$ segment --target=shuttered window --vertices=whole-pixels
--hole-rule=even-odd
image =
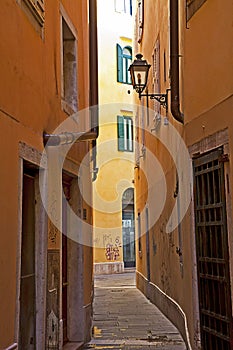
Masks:
[[[119,82],[123,82],[123,61],[122,57],[123,55],[123,51],[120,45],[118,43],[117,45],[117,81]]]
[[[39,33],[42,39],[44,38],[44,32],[45,12],[45,0],[16,0],[16,1],[28,18],[30,22],[36,31],[38,33]]]
[[[206,1],[207,0],[186,0],[186,8],[187,14],[186,12],[187,21],[195,14]]]
[[[156,93],[160,93],[160,85],[161,81],[160,76],[160,43],[157,39],[152,57],[152,62],[153,76],[153,92]],[[154,109],[156,113],[159,113],[161,107],[159,102],[155,100],[154,101]]]
[[[131,118],[122,116],[118,116],[117,118],[117,122],[118,142],[118,150],[121,151],[125,151],[132,152],[133,150],[133,123]]]
[[[117,46],[117,81],[123,83],[127,84],[131,84],[131,79],[130,74],[128,70],[132,62],[132,48],[128,46],[127,46],[122,49],[120,45],[118,43]]]
[[[139,44],[141,42],[143,33],[144,19],[144,0],[138,0],[137,18],[137,24],[138,37],[137,39]]]
[[[28,7],[32,13],[33,15],[40,25],[41,26],[43,26],[44,22],[45,14],[44,4],[44,0],[22,0]]]

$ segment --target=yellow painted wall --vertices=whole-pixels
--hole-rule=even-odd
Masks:
[[[132,91],[131,85],[121,83],[117,82],[117,63],[116,44],[118,43],[122,48],[127,45],[132,47],[132,17],[128,14],[119,13],[115,11],[115,0],[106,1],[102,0],[97,0],[98,16],[98,42],[99,76],[99,101],[100,111],[99,115],[100,127],[100,131],[97,143],[97,164],[99,171],[97,179],[94,183],[94,194],[93,198],[94,210],[94,240],[95,244],[94,257],[94,262],[99,263],[111,262],[112,261],[123,262],[122,241],[122,196],[124,191],[129,187],[133,187],[133,182],[134,152],[119,152],[117,141],[117,115],[121,115],[132,117],[134,123],[134,116],[132,102],[132,94],[128,94],[128,90]],[[116,249],[116,254],[108,255],[106,248],[108,244],[112,244]]]

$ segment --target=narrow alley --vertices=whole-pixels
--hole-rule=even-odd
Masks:
[[[84,349],[103,349],[128,350],[145,349],[182,350],[186,350],[185,345],[178,331],[164,315],[136,288],[135,281],[135,272],[130,268],[127,272],[121,274],[99,275],[95,276],[95,291],[94,306],[93,329],[94,331],[93,338]]]
[[[233,54],[233,0],[0,0],[0,233],[0,350],[233,350]]]

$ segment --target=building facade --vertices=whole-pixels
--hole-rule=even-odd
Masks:
[[[137,285],[171,320],[179,329],[189,349],[232,349],[232,278],[233,245],[231,232],[232,220],[232,164],[231,157],[233,132],[232,127],[233,80],[232,55],[232,1],[226,1],[223,6],[220,0],[206,1],[195,0],[189,1],[138,0],[138,7],[135,26],[136,38],[134,45],[135,54],[140,52],[152,66],[147,85],[149,93],[168,93],[168,110],[157,102],[150,101],[145,113],[146,98],[141,99],[141,110],[139,110],[137,135],[141,144],[145,145],[145,156],[141,157],[135,172],[136,209],[135,207],[137,245],[136,249],[137,265]],[[154,172],[154,179],[150,176]]]
[[[82,237],[85,225],[92,222],[91,204],[83,200],[80,188],[85,187],[91,202],[91,174],[93,163],[88,157],[93,141],[97,136],[96,128],[89,129],[95,124],[91,118],[88,108],[94,101],[89,99],[89,94],[91,77],[89,63],[89,41],[95,49],[94,40],[96,29],[94,1],[85,1],[9,0],[1,3],[0,16],[1,53],[0,78],[1,170],[1,210],[0,225],[2,234],[0,240],[0,297],[2,301],[0,307],[0,349],[63,349],[67,342],[71,349],[90,339],[93,289],[92,284],[92,271],[93,265],[91,244],[83,244]],[[79,219],[79,225],[71,229],[70,207]],[[98,92],[93,83],[91,95],[98,96]],[[87,141],[73,143],[80,136]],[[94,50],[91,54],[92,59],[97,57]],[[79,113],[84,109],[88,109],[85,113]],[[88,161],[82,162],[85,155]],[[46,152],[44,147],[47,141]]]
[[[133,182],[134,154],[134,121],[133,96],[127,92],[132,91],[131,83],[128,68],[132,60],[132,49],[133,21],[132,17],[133,5],[131,0],[112,0],[108,1],[97,0],[98,16],[98,42],[99,86],[99,115],[100,131],[97,143],[97,166],[99,170],[94,186],[94,239],[95,243],[94,256],[94,268],[96,273],[103,273],[122,272],[125,266],[135,266],[134,222],[134,186]]]

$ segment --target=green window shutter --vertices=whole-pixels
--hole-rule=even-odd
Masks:
[[[122,82],[123,80],[123,52],[121,47],[118,43],[117,45],[117,80],[118,82]]]
[[[128,117],[127,120],[127,139],[128,149],[126,149],[130,152],[134,151],[133,150],[133,123],[132,119]]]
[[[120,151],[124,151],[124,117],[120,116],[117,116],[117,123],[118,139],[118,150]]]
[[[133,152],[134,148],[134,140],[133,127],[133,121],[131,120],[132,121],[131,128],[131,133],[132,147],[131,151]]]

